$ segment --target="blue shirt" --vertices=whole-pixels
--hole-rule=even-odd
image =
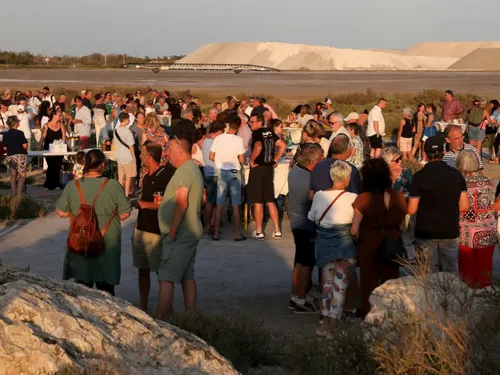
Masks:
[[[310,182],[310,189],[315,193],[318,191],[332,188],[333,184],[330,175],[330,170],[333,163],[338,159],[332,158],[328,158],[318,163],[312,172]],[[351,171],[350,182],[345,191],[357,194],[361,194],[361,181],[360,174],[358,170],[355,166],[348,162],[352,169]]]

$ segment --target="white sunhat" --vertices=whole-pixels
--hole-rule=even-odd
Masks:
[[[17,105],[16,110],[17,108],[17,112],[25,112],[25,109],[23,105]]]
[[[350,121],[351,120],[359,120],[359,114],[355,112],[351,112],[344,120],[346,122]]]

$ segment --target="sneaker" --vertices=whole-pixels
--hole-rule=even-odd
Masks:
[[[272,235],[274,239],[281,239],[282,237],[282,233],[280,232],[273,232],[273,235]]]
[[[288,309],[294,311],[298,305],[297,304],[296,302],[291,299],[290,300],[288,305]]]
[[[324,323],[324,318],[326,318],[322,315],[320,315],[319,324],[321,327]]]
[[[349,323],[353,324],[355,323],[359,323],[363,320],[359,317],[358,318],[357,310],[356,312],[352,311],[346,311],[345,314],[344,320]]]
[[[252,234],[252,238],[259,240],[264,240],[265,238],[265,237],[264,233],[257,233],[255,230]]]
[[[293,313],[300,315],[316,314],[320,312],[319,311],[315,305],[311,303],[306,301],[303,305],[298,304],[297,303]]]

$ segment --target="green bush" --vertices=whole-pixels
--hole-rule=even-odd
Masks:
[[[19,219],[27,219],[39,217],[45,215],[45,210],[43,206],[38,202],[29,196],[18,196],[14,197],[5,195],[0,195],[0,220]]]

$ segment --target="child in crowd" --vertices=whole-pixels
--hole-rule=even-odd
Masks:
[[[81,151],[79,151],[76,155],[76,162],[73,167],[73,175],[75,180],[77,180],[83,177],[84,172],[85,158],[85,152]]]
[[[134,146],[135,142],[133,132],[127,127],[130,121],[129,114],[125,112],[121,112],[118,118],[118,125],[114,132],[114,136],[113,143],[114,141],[116,159],[118,166],[118,180],[124,189],[126,194],[127,198],[131,192],[133,178],[137,177],[137,169]]]

